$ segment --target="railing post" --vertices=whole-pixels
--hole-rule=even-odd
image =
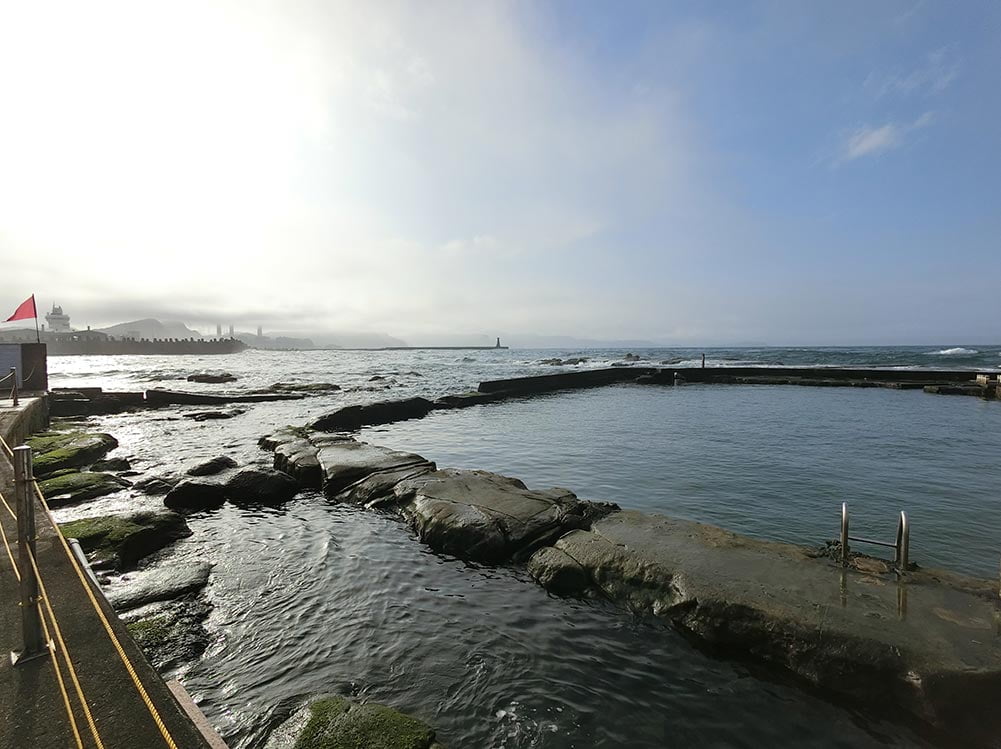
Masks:
[[[13,406],[16,407],[19,405],[17,377],[16,367],[10,367],[10,375],[12,379],[12,394]]]
[[[849,547],[848,543],[849,529],[849,516],[846,502],[842,502],[841,525],[841,562],[843,566],[848,566],[848,561]]]
[[[906,572],[908,567],[909,557],[909,523],[905,512],[901,510],[898,525],[896,543],[896,563],[899,571]]]
[[[20,601],[22,625],[23,651],[11,654],[12,663],[17,664],[21,662],[48,654],[49,650],[43,636],[39,600],[38,582],[32,560],[35,555],[35,540],[36,534],[34,508],[32,454],[29,446],[20,446],[13,449],[13,462],[15,478],[15,498],[17,514],[20,584]]]

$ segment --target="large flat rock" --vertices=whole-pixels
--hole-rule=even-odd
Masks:
[[[351,485],[374,474],[395,472],[405,468],[416,468],[420,466],[433,466],[430,462],[417,454],[398,451],[388,448],[352,440],[337,439],[329,441],[313,440],[318,447],[317,457],[320,467],[324,491],[331,496],[341,493]]]
[[[847,568],[804,547],[754,540],[708,525],[623,510],[594,523],[591,530],[569,533],[531,558],[529,569],[544,586],[559,594],[599,593],[622,605],[664,618],[696,639],[723,652],[765,661],[789,670],[820,687],[867,702],[901,707],[927,722],[984,743],[995,742],[1001,722],[996,706],[1001,703],[1001,644],[996,591],[985,581],[918,569],[899,578],[876,563],[870,573]]]
[[[437,551],[480,562],[495,563],[517,558],[571,528],[582,525],[583,518],[569,510],[580,504],[570,491],[558,489],[539,491],[530,490],[519,480],[484,471],[444,469],[398,483],[394,491],[402,511],[422,540]]]

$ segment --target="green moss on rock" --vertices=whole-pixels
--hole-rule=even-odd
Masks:
[[[136,643],[144,650],[155,650],[163,647],[171,639],[171,628],[166,616],[157,616],[147,619],[141,619],[131,622],[126,625]]]
[[[432,749],[441,747],[435,741],[435,733],[433,729],[416,719],[384,706],[373,703],[360,704],[335,696],[315,701],[309,705],[310,715],[308,722],[294,745],[294,749]]]
[[[132,567],[143,557],[177,540],[192,535],[183,517],[174,512],[143,512],[125,516],[101,516],[61,524],[60,529],[64,536],[77,539],[95,567],[115,566],[121,569]]]
[[[62,469],[86,466],[99,460],[118,445],[117,439],[108,434],[74,431],[70,432],[46,432],[30,437],[26,442],[33,450],[34,473],[40,477]]]
[[[40,481],[39,486],[50,505],[66,504],[94,498],[119,491],[131,485],[128,481],[104,473],[88,472],[73,472]]]

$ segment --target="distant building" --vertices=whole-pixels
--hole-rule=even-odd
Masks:
[[[232,338],[234,337],[234,327],[231,323],[229,326],[229,337]]]
[[[53,333],[63,333],[72,331],[69,323],[70,317],[63,313],[62,307],[53,304],[52,311],[46,314],[45,318],[48,326],[48,330]]]
[[[260,338],[259,339],[263,337],[263,331],[262,326],[259,325],[257,328],[257,338]]]
[[[222,328],[221,324],[217,324],[216,329],[216,338],[221,340],[222,336]]]

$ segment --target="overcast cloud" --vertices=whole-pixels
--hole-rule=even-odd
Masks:
[[[503,3],[4,3],[0,35],[0,306],[12,307],[33,291],[42,305],[61,302],[79,326],[150,316],[179,319],[208,331],[218,322],[285,330],[349,329],[431,340],[435,335],[535,333],[699,343],[742,340],[815,343],[997,339],[996,310],[998,211],[998,10],[990,5],[966,6],[967,19],[932,3],[905,16],[909,3],[812,11],[795,3],[737,6],[729,14],[655,4]],[[869,30],[850,22],[864,8]]]

